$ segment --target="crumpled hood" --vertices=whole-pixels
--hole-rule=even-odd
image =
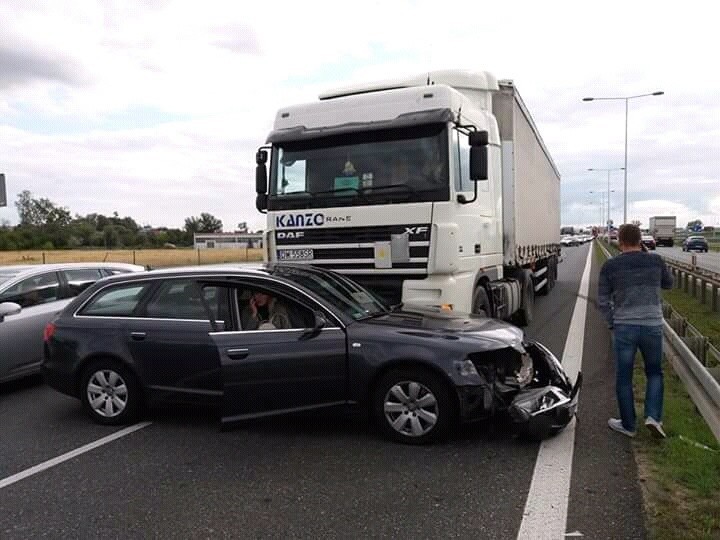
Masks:
[[[412,306],[404,306],[400,310],[375,318],[369,321],[373,324],[396,328],[399,332],[420,337],[451,337],[461,339],[472,339],[477,345],[476,352],[511,347],[524,353],[523,342],[524,335],[522,330],[508,323],[495,319],[474,316],[458,312],[442,310],[428,307]]]

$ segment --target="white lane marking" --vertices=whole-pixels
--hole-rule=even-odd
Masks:
[[[53,458],[15,474],[0,480],[0,490],[31,476],[46,470],[80,455],[128,435],[148,426],[152,423],[148,421],[138,423],[123,429],[112,434]]]
[[[560,434],[541,443],[518,536],[518,540],[563,539],[566,534],[567,515],[570,487],[575,435],[575,419]],[[586,260],[562,358],[562,363],[571,380],[575,381],[582,364],[585,327],[592,255],[594,251],[591,246]]]

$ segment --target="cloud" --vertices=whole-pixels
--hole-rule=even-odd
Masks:
[[[0,91],[38,81],[49,81],[74,85],[86,82],[87,78],[81,64],[74,59],[57,52],[39,49],[27,44],[0,42]]]
[[[274,2],[271,9],[251,9],[229,0],[216,0],[206,5],[183,1],[113,0],[78,0],[70,11],[61,3],[8,2],[3,8],[3,41],[0,49],[0,167],[8,176],[10,196],[27,187],[81,212],[118,210],[155,224],[180,224],[184,216],[205,211],[216,213],[226,222],[247,221],[257,226],[265,219],[254,210],[253,175],[255,148],[264,142],[278,107],[315,100],[319,91],[356,82],[407,75],[440,68],[486,69],[516,82],[562,174],[563,222],[578,223],[600,214],[599,199],[588,192],[608,189],[606,176],[585,169],[622,166],[624,149],[624,107],[622,102],[581,102],[582,96],[621,95],[663,89],[667,95],[633,101],[630,106],[628,179],[630,216],[646,216],[654,207],[674,202],[678,215],[717,217],[720,209],[720,127],[720,83],[708,57],[715,46],[715,20],[705,3],[688,1],[680,11],[645,2],[610,0],[594,12],[591,25],[582,5],[564,0],[549,5],[533,2],[502,3],[406,1],[369,0],[350,12],[344,4],[330,1]],[[612,174],[612,213],[617,221],[622,214],[622,173]],[[0,209],[0,217],[14,217],[11,209]]]

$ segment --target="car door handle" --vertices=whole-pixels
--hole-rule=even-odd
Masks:
[[[146,333],[144,332],[131,332],[131,337],[133,340],[140,341],[144,340],[146,337]]]
[[[227,349],[226,352],[227,356],[231,359],[238,360],[243,359],[248,357],[249,353],[248,349],[242,348],[234,348],[232,349]]]

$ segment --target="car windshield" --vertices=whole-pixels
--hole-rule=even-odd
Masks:
[[[290,266],[273,266],[269,271],[274,275],[285,278],[310,291],[321,300],[334,307],[353,319],[358,320],[383,314],[389,312],[390,308],[386,305],[372,293],[353,281],[339,274],[315,269]]]
[[[271,210],[410,202],[449,200],[448,136],[445,124],[438,124],[411,128],[354,133],[334,138],[282,143],[274,147],[271,168],[271,188],[269,205]]]
[[[16,276],[19,274],[17,272],[5,271],[0,271],[0,285],[12,279]]]

